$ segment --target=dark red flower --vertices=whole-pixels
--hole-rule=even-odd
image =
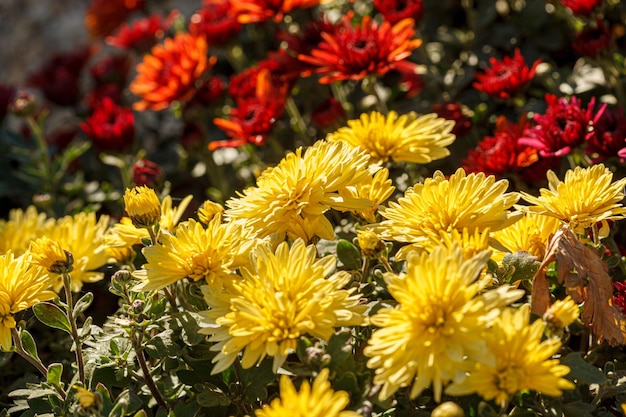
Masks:
[[[231,4],[231,0],[205,0],[202,8],[191,16],[189,26],[189,30],[192,34],[205,36],[210,46],[221,46],[230,43],[238,34],[241,30],[242,24],[238,21]]]
[[[132,166],[132,180],[135,186],[147,186],[153,188],[162,180],[163,174],[162,169],[155,163],[146,159],[140,159]]]
[[[133,49],[141,53],[149,51],[158,41],[164,37],[165,33],[170,27],[179,11],[173,10],[165,20],[161,15],[155,13],[149,17],[137,19],[130,24],[122,23],[114,35],[106,37],[106,43],[112,46],[123,49]]]
[[[85,133],[89,136],[95,148],[99,151],[123,151],[132,145],[135,137],[134,120],[134,116],[130,109],[118,106],[112,99],[105,97],[95,108],[93,112],[80,126]]]
[[[626,118],[622,108],[616,108],[610,109],[606,108],[594,125],[593,134],[588,138],[585,149],[586,154],[590,156],[594,162],[603,160],[607,158],[619,156],[620,157],[626,157]]]
[[[464,114],[462,106],[459,103],[450,101],[444,101],[446,102],[434,104],[431,109],[441,117],[446,119],[455,121],[455,125],[452,131],[456,136],[463,136],[470,132],[472,127],[472,122],[470,118]]]
[[[297,74],[288,67],[288,64],[280,61],[280,54],[275,53],[269,55],[269,58],[259,62],[256,66],[250,67],[238,74],[231,76],[228,90],[230,95],[236,102],[243,101],[247,101],[251,98],[259,97],[259,88],[269,86],[273,95],[284,101],[284,98],[288,93],[296,80]],[[259,83],[260,80],[265,82]]]
[[[379,25],[368,16],[364,17],[360,25],[353,27],[351,21],[352,15],[348,14],[330,31],[321,33],[322,40],[317,47],[312,50],[309,55],[301,54],[297,58],[315,67],[313,72],[323,75],[318,82],[325,84],[329,84],[336,81],[349,80],[360,80],[371,74],[383,75],[390,71],[395,69],[401,72],[414,73],[417,65],[407,60],[411,55],[413,50],[420,46],[422,42],[420,39],[412,39],[415,34],[414,23],[413,19],[405,19],[393,25],[388,20]],[[310,75],[307,70],[301,75],[306,76]]]
[[[422,0],[374,0],[374,6],[377,11],[383,15],[385,20],[393,24],[398,22],[406,18],[412,18],[417,22],[423,17],[423,9]]]
[[[36,72],[29,77],[27,83],[29,85],[41,89],[47,99],[52,102],[59,105],[66,106],[74,105],[80,101],[81,95],[79,85],[79,79],[85,65],[91,56],[92,52],[91,48],[87,47],[82,47],[74,51],[55,55],[49,60]]]
[[[626,284],[619,282],[614,282],[613,285],[614,289],[617,293],[613,295],[613,304],[623,313],[621,314],[626,314]]]
[[[506,174],[514,173],[535,163],[538,159],[538,155],[537,150],[531,147],[519,144],[518,140],[528,125],[526,118],[522,117],[517,124],[511,122],[501,115],[497,121],[493,137],[486,137],[480,142],[476,148],[469,151],[467,156],[463,161],[463,166],[467,173],[473,172],[475,173],[482,172],[488,175],[493,175],[497,177],[501,177]]]
[[[515,49],[513,57],[505,56],[501,62],[493,57],[489,58],[490,67],[485,69],[484,72],[479,72],[475,74],[476,81],[472,84],[477,90],[482,91],[494,97],[502,99],[507,99],[513,96],[521,90],[535,75],[536,68],[542,60],[536,60],[529,69],[519,49]]]
[[[86,13],[85,20],[85,25],[89,33],[96,38],[103,38],[110,34],[135,11],[144,7],[144,0],[93,0],[90,5]]]
[[[196,104],[207,106],[213,105],[216,102],[223,98],[226,92],[226,84],[222,78],[218,76],[210,76],[198,89],[191,102],[188,103],[190,107]]]
[[[0,84],[0,123],[6,115],[9,105],[13,100],[16,94],[16,90],[13,86],[2,84]]]
[[[336,99],[331,97],[318,104],[313,110],[311,114],[311,119],[318,127],[325,128],[335,125],[346,117],[346,113],[341,103]]]
[[[117,54],[115,55],[109,55],[105,56],[96,63],[90,67],[90,74],[96,85],[99,86],[112,83],[123,87],[127,81],[127,77],[132,63],[130,57],[125,54]]]
[[[198,147],[203,144],[204,140],[204,134],[201,128],[195,123],[189,122],[184,125],[182,134],[180,138],[180,142],[183,147],[187,149],[194,149]]]
[[[596,7],[603,3],[603,0],[560,0],[563,5],[571,10],[575,15],[589,16]]]
[[[542,157],[567,155],[575,148],[591,137],[594,133],[591,129],[604,110],[606,105],[601,106],[598,112],[594,112],[595,98],[591,99],[586,109],[582,108],[580,101],[574,96],[570,99],[560,98],[550,94],[546,94],[545,99],[548,107],[545,114],[535,114],[534,119],[535,125],[525,130],[520,140],[521,144],[534,147]]]
[[[589,57],[596,57],[602,53],[608,51],[612,38],[609,30],[599,18],[595,26],[590,26],[577,35],[575,40],[572,45],[573,49],[581,55]]]
[[[250,143],[256,145],[260,145],[264,144],[267,137],[271,132],[277,119],[281,116],[284,110],[284,102],[269,100],[261,100],[257,98],[253,98],[239,102],[237,107],[231,109],[229,115],[228,119],[215,118],[213,122],[229,136],[231,140],[214,141],[209,143],[209,149],[213,150],[225,147],[237,147]]]

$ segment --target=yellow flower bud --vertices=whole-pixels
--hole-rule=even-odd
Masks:
[[[385,248],[384,242],[379,238],[377,234],[371,231],[365,230],[358,230],[357,233],[357,240],[363,254],[368,258],[376,258],[381,255]]]
[[[451,401],[448,401],[441,404],[435,408],[431,414],[431,417],[463,417],[464,413],[463,409],[457,404]]]
[[[545,313],[543,317],[544,321],[556,328],[563,328],[569,325],[579,317],[580,310],[578,305],[569,295],[564,299],[555,301]]]
[[[124,196],[125,209],[134,226],[138,228],[149,228],[159,223],[161,216],[161,204],[154,190],[146,186],[138,186],[131,189],[126,189]]]
[[[49,238],[44,236],[32,242],[30,248],[32,259],[34,263],[41,266],[51,273],[59,274],[71,272],[73,269],[73,255],[68,251],[63,249],[58,241]]]

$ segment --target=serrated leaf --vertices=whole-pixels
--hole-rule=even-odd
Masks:
[[[50,327],[59,329],[71,334],[71,328],[65,312],[55,304],[47,302],[43,302],[34,305],[32,309],[38,320],[44,324]]]
[[[48,366],[47,371],[47,382],[52,385],[56,387],[61,387],[61,379],[63,371],[63,365],[60,363],[53,363]]]
[[[362,263],[362,259],[361,254],[358,248],[350,242],[341,238],[337,243],[337,255],[338,259],[342,262],[345,267],[350,270],[357,270],[361,268]]]
[[[75,302],[73,313],[74,317],[78,317],[79,316],[90,306],[93,301],[94,297],[93,293],[89,292],[85,293],[80,299]]]
[[[564,377],[570,380],[575,380],[579,383],[588,384],[594,384],[592,383],[603,384],[606,380],[606,376],[600,369],[590,364],[583,359],[581,352],[573,352],[562,358],[561,358],[560,362],[570,368],[570,373]]]
[[[26,330],[20,330],[20,338],[22,346],[27,353],[32,357],[40,361],[37,350],[36,344],[31,334]]]
[[[206,337],[205,335],[199,333],[200,327],[198,323],[200,316],[197,314],[186,311],[172,315],[174,322],[181,330],[181,338],[184,343],[189,346],[194,346],[204,341]]]
[[[202,407],[209,407],[227,406],[231,404],[231,400],[226,393],[225,393],[218,387],[214,385],[210,384],[203,384],[203,390],[198,394],[197,401]]]

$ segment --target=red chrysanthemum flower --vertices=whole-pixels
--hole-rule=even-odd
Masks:
[[[135,186],[147,186],[153,188],[162,180],[163,172],[159,165],[147,159],[140,159],[132,166],[132,180]]]
[[[133,49],[141,53],[149,51],[158,41],[164,37],[166,31],[169,29],[178,13],[175,9],[165,19],[160,15],[155,13],[148,17],[137,19],[129,24],[123,22],[117,31],[112,35],[106,37],[105,42],[110,45],[123,49]]]
[[[482,172],[488,175],[493,175],[497,177],[516,172],[537,162],[538,158],[537,150],[529,146],[525,146],[518,143],[519,138],[528,125],[526,118],[522,117],[517,124],[511,122],[501,115],[497,121],[493,137],[486,137],[480,142],[476,148],[469,151],[467,156],[463,161],[463,167],[469,173],[475,173]]]
[[[212,76],[207,79],[197,90],[192,100],[187,105],[188,108],[195,106],[193,105],[209,106],[213,105],[224,97],[226,93],[226,83],[218,76]]]
[[[346,117],[346,113],[341,103],[333,97],[331,97],[318,104],[313,110],[311,114],[311,120],[318,126],[322,128],[326,128],[330,126],[336,125]]]
[[[112,100],[116,103],[121,103],[122,99],[122,89],[119,84],[113,83],[106,83],[108,84],[103,84],[94,88],[92,91],[85,95],[85,102],[88,108],[93,109],[106,97]]]
[[[385,20],[393,24],[398,22],[406,18],[412,18],[417,22],[423,17],[423,9],[422,0],[374,0],[374,8],[381,14],[382,14]]]
[[[535,75],[536,68],[542,60],[536,60],[529,69],[519,49],[515,49],[513,57],[505,56],[501,62],[493,57],[489,58],[490,67],[481,72],[476,73],[476,81],[472,84],[477,90],[482,91],[494,97],[502,99],[507,99],[513,96],[521,90]]]
[[[590,156],[595,163],[604,159],[617,156],[621,158],[626,157],[626,118],[622,108],[616,108],[610,109],[606,108],[594,125],[593,133],[588,139],[586,143],[585,150],[586,154]]]
[[[237,79],[237,87],[231,90],[232,82],[228,89],[236,102],[236,107],[231,109],[227,119],[214,118],[215,125],[224,131],[232,140],[214,141],[209,144],[209,149],[213,150],[224,147],[235,147],[250,143],[257,145],[262,145],[267,137],[271,132],[275,123],[284,111],[284,105],[290,84],[285,82],[282,78],[278,77],[267,68],[254,67],[247,70],[249,83],[245,83],[243,78],[236,76],[230,79]]]
[[[300,54],[298,58],[315,67],[314,72],[323,75],[318,82],[325,84],[345,80],[360,80],[371,74],[383,75],[390,71],[395,69],[401,72],[414,73],[417,65],[406,60],[419,45],[423,42],[418,39],[412,39],[415,33],[413,19],[405,19],[393,25],[386,21],[379,25],[368,16],[364,17],[360,25],[353,28],[351,21],[351,15],[347,14],[332,30],[321,34],[322,40],[318,46],[311,51],[310,55]],[[303,76],[310,75],[303,72]]]
[[[602,20],[598,19],[596,25],[587,28],[578,34],[572,45],[573,49],[581,55],[589,57],[596,57],[602,53],[608,51],[611,44],[612,37],[608,27],[605,26]]]
[[[584,16],[589,16],[595,8],[602,4],[604,0],[560,0],[563,5],[571,10],[574,14]]]
[[[88,135],[96,149],[100,151],[123,151],[132,145],[135,137],[134,116],[130,109],[121,107],[116,104],[109,98],[105,97],[92,113],[80,126],[84,132]]]
[[[162,45],[156,45],[137,67],[137,75],[129,87],[131,92],[140,97],[140,101],[134,103],[133,108],[140,111],[147,109],[158,111],[168,108],[173,101],[186,101],[192,98],[197,87],[203,83],[202,77],[216,63],[216,57],[207,57],[208,47],[205,37],[197,36],[186,33],[177,33],[174,38],[167,38]]]
[[[238,35],[243,25],[237,20],[230,0],[205,0],[202,8],[191,16],[189,26],[189,32],[193,34],[205,36],[210,46],[221,46],[229,43]]]
[[[90,35],[96,38],[103,38],[110,34],[135,11],[144,7],[145,0],[93,0],[86,13],[85,20],[85,25]]]
[[[9,105],[13,100],[16,93],[16,89],[12,86],[8,85],[0,84],[0,123],[6,115]]]
[[[283,20],[285,14],[289,13],[295,9],[314,7],[329,0],[230,0],[233,12],[237,17],[238,21],[243,24],[254,23],[272,20],[279,22]]]
[[[450,101],[444,101],[446,102],[434,104],[431,109],[440,116],[448,120],[453,120],[455,123],[454,127],[451,132],[458,137],[468,134],[471,130],[472,126],[472,122],[470,118],[464,114],[463,109],[459,103]]]
[[[548,107],[545,114],[536,114],[533,119],[536,124],[525,131],[519,140],[521,144],[534,147],[542,157],[561,156],[569,154],[575,147],[580,145],[593,135],[592,127],[601,115],[607,105],[603,105],[594,115],[595,98],[591,99],[587,109],[583,109],[579,100],[575,96],[570,99],[560,98],[550,94],[546,94],[545,99]]]
[[[53,103],[63,106],[69,106],[74,105],[80,101],[81,95],[79,84],[79,79],[83,69],[92,54],[91,48],[87,47],[82,47],[74,51],[55,55],[48,61],[36,72],[29,77],[27,83],[29,85],[41,89],[45,97]]]
[[[613,285],[614,289],[617,293],[613,295],[613,303],[616,307],[620,309],[622,313],[626,315],[626,285],[622,282],[614,282]]]

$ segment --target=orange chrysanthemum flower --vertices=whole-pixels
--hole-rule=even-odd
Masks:
[[[290,13],[293,9],[302,8],[308,8],[316,6],[328,0],[236,0],[231,0],[231,7],[239,22],[243,24],[261,22],[272,19],[277,22],[282,21],[284,15]]]
[[[415,22],[410,18],[404,19],[393,25],[386,21],[379,25],[368,16],[364,17],[360,25],[353,28],[351,21],[351,14],[344,16],[343,20],[330,31],[321,33],[322,40],[318,46],[311,51],[310,55],[298,55],[299,59],[316,67],[312,72],[325,75],[318,81],[323,84],[327,84],[348,79],[360,80],[371,74],[383,75],[392,70],[397,70],[401,73],[415,73],[416,64],[405,60],[411,55],[412,51],[422,44],[421,39],[413,39]]]
[[[196,36],[186,33],[177,33],[174,38],[166,38],[163,44],[156,45],[137,67],[137,75],[129,87],[131,92],[142,99],[133,105],[133,109],[140,111],[148,109],[157,111],[168,108],[173,101],[187,101],[193,96],[201,81],[202,75],[216,63],[216,57],[208,57],[208,46],[206,40],[203,36]]]

